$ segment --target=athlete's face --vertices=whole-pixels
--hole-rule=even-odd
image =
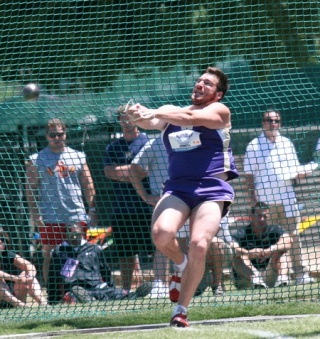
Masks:
[[[219,80],[215,75],[207,73],[204,73],[196,82],[191,96],[193,104],[198,105],[205,105],[210,103],[219,101],[222,97],[222,92],[217,90],[217,85],[219,84]]]
[[[63,150],[65,146],[66,136],[66,134],[62,127],[63,126],[51,126],[50,127],[46,135],[47,140],[50,148],[53,152],[59,152]]]

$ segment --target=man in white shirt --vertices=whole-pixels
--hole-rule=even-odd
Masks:
[[[313,152],[315,163],[316,161],[319,165],[320,163],[320,137],[317,142],[317,143],[314,153]]]
[[[301,284],[312,283],[313,281],[308,272],[306,267],[303,266],[300,240],[298,232],[298,225],[301,221],[301,217],[292,181],[294,179],[305,177],[308,170],[313,170],[315,166],[311,165],[301,166],[298,159],[294,146],[289,139],[280,135],[281,119],[280,111],[272,110],[264,112],[262,123],[262,133],[248,144],[246,151],[244,163],[244,171],[245,173],[252,205],[258,202],[263,202],[269,204],[272,223],[281,225],[284,229],[290,233],[292,244],[292,262],[296,280],[296,284]]]

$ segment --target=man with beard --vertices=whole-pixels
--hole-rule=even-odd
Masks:
[[[235,166],[230,145],[231,114],[229,108],[220,102],[228,90],[229,84],[227,76],[218,68],[208,67],[204,73],[197,79],[191,95],[192,105],[185,107],[179,107],[171,105],[166,105],[156,109],[148,109],[139,104],[132,106],[129,110],[129,116],[140,128],[162,130],[162,139],[169,157],[169,178],[165,183],[163,195],[154,209],[152,223],[152,235],[155,246],[174,262],[174,270],[169,289],[170,300],[177,303],[172,314],[170,325],[180,327],[188,327],[187,308],[204,274],[207,254],[213,238],[218,232],[221,218],[227,214],[228,209],[234,198],[233,188],[226,182],[238,176]],[[190,218],[190,242],[187,256],[182,251],[176,236],[178,231]]]

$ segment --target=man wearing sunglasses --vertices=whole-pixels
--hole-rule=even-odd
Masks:
[[[91,220],[91,225],[96,225],[97,218],[95,208],[95,189],[89,168],[87,164],[85,154],[66,146],[66,125],[59,119],[50,119],[47,124],[46,129],[46,138],[49,145],[39,152],[31,155],[27,164],[26,175],[26,193],[31,219],[40,234],[43,247],[43,273],[44,283],[47,284],[48,271],[51,250],[61,243],[64,239],[66,234],[66,225],[70,223],[81,223],[84,228],[88,227],[87,220]],[[87,215],[82,195],[83,193],[89,210]]]
[[[259,137],[252,140],[247,147],[244,162],[244,169],[245,173],[252,205],[261,202],[268,204],[270,208],[270,217],[271,221],[274,225],[279,224],[290,234],[292,245],[291,256],[293,269],[297,285],[311,283],[315,280],[309,275],[307,268],[303,266],[301,248],[301,244],[298,231],[298,225],[301,221],[301,217],[293,185],[293,180],[307,176],[307,167],[310,171],[314,169],[314,166],[302,166],[300,165],[294,145],[290,140],[280,134],[281,120],[281,115],[279,111],[271,109],[267,111],[263,114],[262,127],[262,132]]]

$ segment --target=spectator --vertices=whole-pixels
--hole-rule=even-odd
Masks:
[[[168,178],[168,156],[160,136],[147,142],[133,160],[130,167],[130,175],[132,183],[140,197],[147,203],[152,206],[155,206],[161,196],[163,185]],[[167,281],[169,274],[169,259],[156,249],[154,256],[153,270],[154,274],[153,288],[150,295],[151,298],[162,298],[169,295],[169,289],[167,285]],[[187,249],[187,238],[183,229],[178,235],[180,242],[184,242],[184,248]],[[151,195],[145,188],[142,180],[148,176],[149,178]],[[185,229],[189,226],[185,225]]]
[[[289,234],[284,232],[281,227],[269,225],[268,221],[270,214],[269,206],[264,203],[258,202],[252,208],[250,218],[250,225],[239,231],[231,245],[234,251],[235,255],[232,262],[234,283],[237,289],[249,288],[250,287],[257,288],[278,287],[290,285],[289,271],[286,254],[291,248],[291,240]]]
[[[85,154],[72,149],[66,146],[66,125],[59,119],[50,119],[47,124],[46,129],[46,138],[48,142],[48,146],[39,152],[31,155],[30,159],[27,164],[26,177],[26,192],[31,218],[37,228],[41,237],[43,256],[43,276],[45,284],[47,284],[48,269],[50,261],[50,252],[54,247],[62,242],[65,236],[65,225],[71,222],[82,222],[83,227],[87,227],[87,219],[91,220],[91,226],[96,225],[95,192],[94,185],[89,168],[87,164]],[[82,196],[82,189],[89,209],[87,215]]]
[[[168,161],[166,152],[160,137],[147,142],[133,160],[129,170],[132,184],[141,198],[148,204],[154,207],[160,198],[162,187],[167,178],[167,165]],[[153,266],[154,276],[153,287],[150,296],[152,298],[162,298],[167,296],[169,291],[167,284],[167,278],[169,274],[169,259],[162,254],[159,250],[155,250]],[[148,176],[149,177],[150,191],[151,194],[147,191],[142,181]]]
[[[170,299],[178,302],[173,312],[170,322],[171,326],[188,327],[187,308],[201,280],[205,270],[207,252],[213,238],[218,232],[221,219],[226,213],[234,197],[233,188],[226,182],[238,176],[235,167],[230,145],[231,112],[221,101],[228,89],[228,80],[225,74],[217,68],[209,67],[197,80],[191,95],[192,105],[183,108],[171,105],[163,106],[157,109],[148,109],[137,103],[129,109],[130,118],[141,128],[164,131],[162,136],[169,158],[169,177],[164,188],[164,194],[158,203],[153,213],[152,234],[155,245],[160,250],[174,262],[174,272],[169,289]],[[190,242],[188,252],[188,258],[182,251],[176,238],[177,232],[189,218],[190,220]]]
[[[7,239],[1,231],[0,236],[0,306],[4,307],[9,305],[15,307],[28,307],[27,300],[28,295],[41,306],[47,306],[47,299],[43,296],[40,284],[36,278],[36,269],[34,265],[14,252],[6,248]]]
[[[123,292],[121,288],[115,288],[112,278],[110,269],[103,252],[100,246],[86,241],[83,228],[80,223],[67,225],[67,233],[66,240],[52,251],[52,256],[49,270],[48,299],[50,304],[54,304],[60,302],[71,303],[95,301],[104,301],[127,298],[134,299],[147,295],[151,289],[150,284],[145,283],[136,290],[136,292],[128,294]]]
[[[120,268],[122,284],[122,288],[129,294],[133,272],[135,265],[135,255],[142,252],[149,253],[153,253],[154,249],[151,238],[150,231],[150,223],[152,212],[151,207],[141,199],[132,185],[129,172],[130,165],[133,159],[148,140],[146,133],[140,133],[139,129],[130,122],[124,107],[120,106],[118,110],[118,119],[122,130],[123,136],[107,146],[104,162],[104,172],[106,177],[112,180],[113,191],[114,193],[111,204],[112,209],[111,220],[113,229],[114,251],[120,259]],[[147,190],[149,186],[148,181],[146,177],[144,184]]]
[[[262,123],[262,132],[260,136],[251,141],[247,147],[244,162],[244,169],[245,173],[251,200],[253,205],[257,202],[263,202],[269,205],[272,224],[276,224],[280,225],[290,234],[292,243],[292,262],[296,280],[296,284],[307,284],[315,281],[310,276],[307,268],[303,266],[300,238],[298,232],[298,225],[301,221],[301,217],[296,198],[292,182],[293,179],[304,177],[310,171],[314,169],[317,165],[312,164],[300,166],[294,146],[289,139],[280,135],[281,119],[281,115],[279,111],[275,110],[269,110],[264,113]]]

